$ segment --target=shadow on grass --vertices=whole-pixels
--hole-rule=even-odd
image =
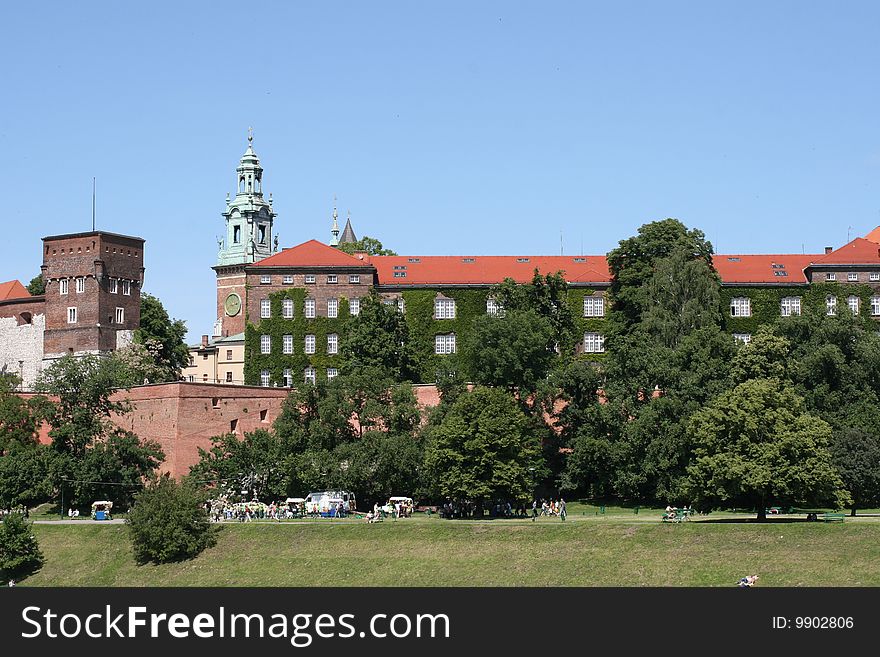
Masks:
[[[765,520],[760,520],[756,518],[729,518],[703,519],[697,520],[692,522],[719,524],[779,524],[806,523],[810,522],[818,524],[827,524],[821,521],[810,521],[805,517],[801,518],[785,517],[769,517]]]

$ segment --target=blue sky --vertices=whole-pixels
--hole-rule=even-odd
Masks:
[[[191,340],[211,331],[215,310],[213,266],[226,194],[234,191],[235,169],[251,125],[264,170],[264,190],[273,194],[282,247],[314,238],[327,242],[334,194],[342,217],[350,209],[356,233],[374,236],[401,254],[551,254],[566,253],[605,253],[647,221],[673,216],[704,231],[720,253],[818,252],[880,225],[880,85],[878,81],[880,4],[799,2],[671,3],[506,2],[152,3],[85,2],[14,3],[4,6],[4,97],[0,107],[0,174],[5,184],[0,280],[28,280],[39,271],[41,236],[91,229],[91,177],[98,177],[97,227],[146,238],[146,290],[160,297],[173,316],[187,320]]]

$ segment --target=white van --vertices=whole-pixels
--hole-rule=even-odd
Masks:
[[[324,515],[329,513],[331,509],[339,506],[341,500],[341,506],[345,513],[350,513],[356,511],[356,501],[354,493],[348,491],[334,490],[310,492],[305,499],[305,509],[307,514],[319,514]]]

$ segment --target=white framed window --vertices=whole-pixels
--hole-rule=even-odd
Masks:
[[[857,282],[858,280],[858,273],[856,272],[849,272],[847,275],[847,280],[850,282]]]
[[[356,274],[351,274],[353,275],[349,275],[349,283],[352,284],[359,284],[360,282],[360,276]]]
[[[733,336],[737,341],[747,344],[751,341],[751,334],[747,333],[734,333]]]
[[[77,307],[68,307],[67,312],[67,323],[73,324],[77,323]]]
[[[827,272],[825,278],[826,281],[836,281],[836,273],[832,272]]]
[[[261,275],[260,282],[261,285],[267,284],[271,284],[271,276],[269,275]]]
[[[75,285],[76,293],[85,293],[85,278],[81,277],[75,278]]]
[[[110,278],[108,282],[108,288],[109,292],[114,294],[118,293],[118,279]]]
[[[125,295],[130,295],[131,291],[131,282],[128,280],[122,280],[122,294]]]
[[[454,319],[456,316],[456,307],[454,299],[436,298],[434,305],[434,311],[435,319]]]
[[[270,299],[263,298],[260,302],[260,318],[271,318],[271,303]]]
[[[338,372],[337,368],[327,368],[327,380],[331,380],[337,376],[338,376]]]
[[[115,324],[124,324],[124,308],[120,307],[115,307]]]
[[[873,296],[870,298],[871,310],[871,316],[880,316],[880,296]]]
[[[287,368],[283,370],[283,378],[285,387],[291,387],[293,382],[292,373],[291,369]]]
[[[230,370],[226,372],[226,377],[225,379],[227,383],[232,383],[233,381],[233,374]]]
[[[66,279],[59,279],[59,295],[67,295],[69,287],[69,281]]]
[[[850,311],[855,315],[858,315],[860,311],[860,297],[854,295],[850,295],[847,299],[847,303]]]
[[[327,339],[327,354],[338,354],[338,334],[328,334]]]
[[[291,275],[286,275],[284,276],[283,277],[283,284],[293,284],[295,278]]]
[[[338,317],[338,299],[332,298],[327,300],[327,318],[334,318]]]
[[[360,309],[360,298],[353,298],[349,300],[349,307],[350,315],[355,316],[359,315]]]
[[[490,297],[486,299],[486,314],[493,316],[499,316],[501,309],[500,305],[494,298]]]
[[[288,319],[293,318],[294,308],[294,303],[292,299],[282,299],[282,314],[283,318]]]
[[[605,351],[604,346],[604,337],[600,334],[596,332],[588,332],[584,334],[584,353],[601,353]]]
[[[584,297],[583,304],[583,317],[604,317],[605,313],[604,297],[592,297]]]
[[[750,317],[751,313],[750,298],[746,297],[735,297],[731,299],[730,308],[730,313],[732,317]]]
[[[786,317],[794,315],[801,315],[801,297],[785,297],[781,299],[781,316]]]
[[[314,384],[316,383],[316,369],[310,366],[305,368],[304,373],[304,378],[305,382],[308,382]]]
[[[315,318],[315,314],[316,304],[315,299],[305,299],[304,305],[306,318]]]
[[[435,335],[435,354],[445,355],[448,354],[452,354],[456,352],[456,338],[455,334],[447,334],[443,335]]]
[[[261,335],[260,344],[260,348],[261,354],[271,354],[271,335]]]
[[[261,370],[260,377],[260,382],[261,386],[266,387],[270,386],[270,371],[266,369]]]
[[[307,284],[314,284],[316,281],[316,276],[313,274],[306,274],[304,277],[304,282]]]
[[[869,277],[869,281],[874,282],[880,281],[880,272],[870,272]]]
[[[283,335],[282,342],[282,354],[293,354],[293,335],[287,334]]]
[[[329,274],[331,275],[327,275],[327,283],[330,284],[336,284],[338,281],[338,276],[334,274]]]
[[[826,315],[833,316],[837,314],[837,296],[830,295],[826,297]]]
[[[316,340],[315,335],[309,334],[305,336],[304,346],[306,354],[314,354],[316,349]]]

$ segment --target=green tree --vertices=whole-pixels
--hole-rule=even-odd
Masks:
[[[507,388],[510,392],[518,391],[523,398],[536,391],[541,381],[545,380],[557,356],[552,347],[554,340],[552,325],[549,320],[533,311],[522,311],[514,310],[505,312],[503,316],[482,315],[475,318],[462,346],[462,362],[470,380],[477,384]]]
[[[365,252],[369,255],[390,256],[394,256],[398,254],[390,249],[383,248],[383,244],[378,239],[367,236],[365,236],[358,240],[352,243],[342,243],[338,245],[339,250],[352,255],[356,252]]]
[[[503,314],[513,312],[532,312],[548,321],[552,328],[552,333],[546,344],[547,348],[553,351],[557,351],[566,358],[573,352],[575,337],[575,322],[574,315],[568,301],[568,284],[562,271],[542,276],[536,268],[531,282],[527,284],[519,284],[509,278],[493,288],[490,294],[500,306]]]
[[[857,508],[871,507],[880,503],[880,438],[876,435],[857,429],[845,429],[835,433],[831,445],[831,450],[833,462],[852,497],[851,515],[855,517]]]
[[[205,549],[216,544],[216,532],[211,525],[206,511],[203,506],[207,499],[206,491],[187,481],[178,482],[165,474],[147,487],[137,495],[127,521],[135,559],[140,564],[149,562],[164,563],[194,558]]]
[[[342,374],[352,375],[367,370],[380,371],[383,378],[391,378],[396,381],[411,380],[415,377],[415,367],[409,343],[408,326],[402,313],[398,311],[396,306],[384,304],[377,294],[373,293],[361,299],[360,313],[348,320],[342,347],[343,361]]]
[[[31,279],[27,287],[29,294],[33,296],[40,296],[45,294],[45,281],[41,273]]]
[[[159,299],[149,294],[141,294],[140,323],[135,333],[135,340],[145,346],[151,353],[155,353],[156,363],[160,368],[162,375],[161,381],[175,381],[179,379],[182,368],[186,367],[189,361],[189,351],[185,341],[187,329],[184,320],[172,319]]]
[[[143,441],[134,433],[127,431],[115,431],[102,440],[96,443],[75,461],[73,469],[75,481],[67,484],[71,500],[80,505],[99,499],[113,500],[119,511],[128,509],[133,503],[135,495],[143,488],[145,482],[153,478],[156,470],[164,460],[165,454],[156,441]]]
[[[440,494],[446,498],[459,501],[527,500],[533,493],[535,482],[544,475],[539,441],[528,432],[528,420],[514,399],[503,391],[495,388],[475,387],[472,392],[460,396],[433,432],[433,441],[426,456],[426,466],[436,480]]]
[[[849,502],[849,496],[833,463],[829,449],[832,428],[820,418],[806,412],[803,401],[789,385],[776,379],[753,379],[740,384],[731,391],[724,393],[693,415],[688,427],[696,442],[695,459],[688,469],[687,489],[700,508],[719,506],[757,508],[758,520],[766,520],[765,507],[771,504],[834,504],[839,508]]]
[[[734,383],[742,383],[751,379],[768,378],[787,379],[789,367],[791,347],[790,342],[785,338],[776,334],[772,326],[761,326],[750,342],[739,347],[732,361],[731,376]]]
[[[55,492],[55,472],[57,468],[57,454],[49,446],[35,445],[27,448],[16,449],[0,457],[0,508],[6,509],[21,507],[30,507],[51,499]]]
[[[0,526],[0,579],[4,584],[12,580],[18,580],[31,574],[38,570],[45,561],[35,536],[32,532],[32,523],[26,522],[22,515],[17,513],[6,514]]]
[[[45,417],[47,406],[47,400],[41,396],[35,396],[24,399],[16,393],[20,381],[16,375],[0,375],[0,456],[19,447],[32,446],[37,443],[37,434],[41,424]]]

